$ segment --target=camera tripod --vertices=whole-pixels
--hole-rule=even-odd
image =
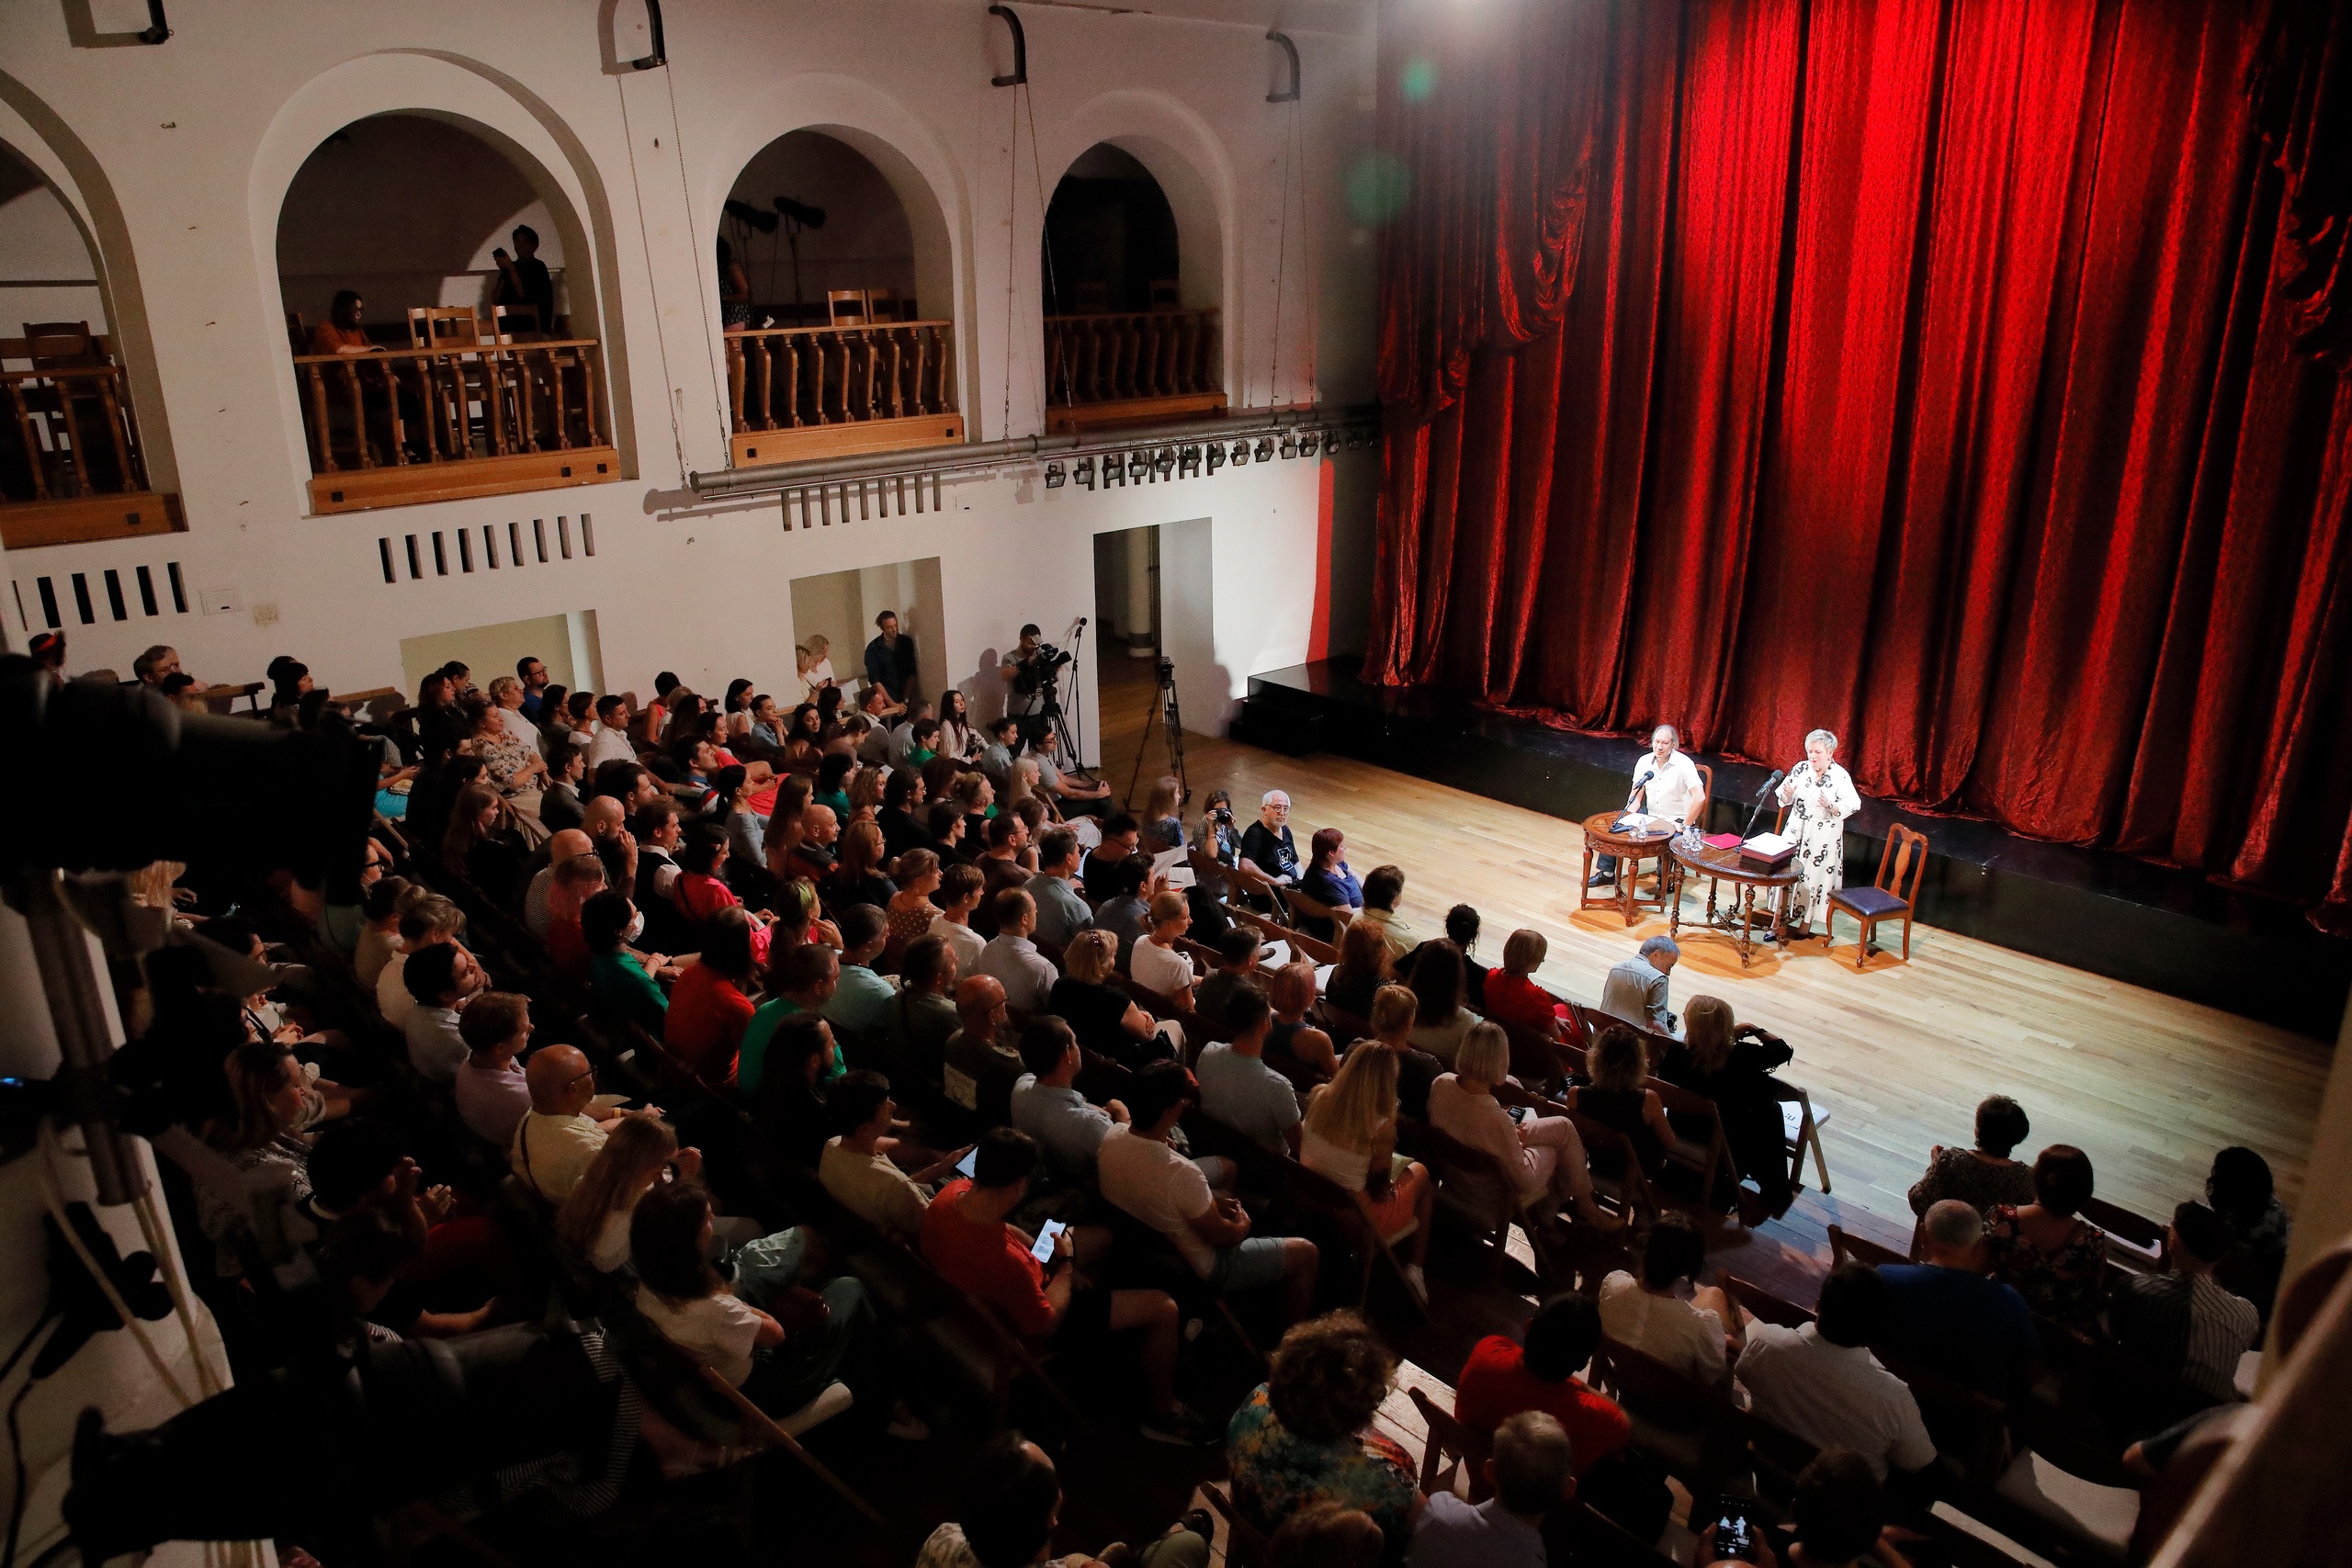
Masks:
[[[1157,662],[1157,682],[1154,701],[1139,740],[1130,783],[1124,798],[1131,807],[1154,726],[1163,728],[1169,755],[1170,771],[1179,782],[1179,807],[1189,802],[1191,794],[1183,745],[1183,734],[1172,660],[1161,656]]]

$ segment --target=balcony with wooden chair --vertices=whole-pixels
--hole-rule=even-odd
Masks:
[[[1069,432],[1196,416],[1222,415],[1228,400],[1220,385],[1221,341],[1217,310],[1159,304],[1146,311],[1090,311],[1045,317],[1048,431]]]
[[[6,434],[0,434],[0,538],[11,549],[173,532],[184,527],[176,496],[153,491],[123,371],[109,337],[93,333],[86,321],[24,323],[24,336],[0,340],[0,385],[6,389]]]
[[[952,321],[913,319],[913,299],[894,299],[888,290],[828,290],[826,326],[732,329],[723,333],[730,412],[730,451],[735,467],[752,466],[962,443],[966,427],[956,406]]]
[[[487,321],[468,307],[434,307],[409,310],[410,345],[364,353],[294,355],[294,365],[313,472],[310,489],[315,514],[609,481],[622,477],[620,462],[602,405],[604,368],[598,340],[544,335],[530,308],[494,308]]]

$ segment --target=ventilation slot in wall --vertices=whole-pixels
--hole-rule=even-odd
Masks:
[[[89,626],[100,623],[99,592],[103,593],[105,618],[114,623],[161,616],[164,613],[157,590],[154,567],[141,565],[130,569],[130,580],[126,582],[122,569],[103,569],[95,586],[88,572],[73,572],[67,578],[77,624]],[[30,604],[24,579],[12,580],[13,595],[18,624],[27,631],[61,629],[66,623],[58,579],[41,575],[31,580]],[[170,590],[171,614],[187,615],[188,607],[179,562],[163,564]]]
[[[546,518],[531,519],[527,536],[521,520],[480,525],[480,560],[483,569],[493,571],[533,564],[555,564],[597,554],[592,516],[583,513],[575,517],[560,514],[554,519],[552,547]],[[385,584],[421,581],[425,575],[425,552],[429,543],[432,576],[451,576],[448,532],[435,530],[427,535],[382,536],[378,538],[379,564]],[[457,572],[469,575],[478,570],[473,528],[456,530]],[[172,569],[175,597],[185,608],[175,564]],[[405,558],[405,579],[399,569]]]

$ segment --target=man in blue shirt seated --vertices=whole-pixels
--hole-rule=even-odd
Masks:
[[[1508,1418],[1496,1432],[1486,1469],[1495,1495],[1483,1504],[1472,1505],[1450,1491],[1434,1492],[1416,1519],[1406,1556],[1406,1568],[1543,1568],[1548,1560],[1541,1530],[1547,1512],[1575,1493],[1571,1441],[1559,1420],[1546,1412],[1523,1411]]]
[[[2040,1354],[2039,1336],[2030,1310],[2015,1288],[1984,1278],[1984,1221],[1976,1210],[1963,1200],[1944,1200],[1931,1206],[1923,1219],[1924,1264],[1883,1265],[1878,1271],[1887,1282],[1895,1306],[1885,1347],[1899,1357],[1999,1400],[2010,1399],[2023,1387],[2026,1371]]]

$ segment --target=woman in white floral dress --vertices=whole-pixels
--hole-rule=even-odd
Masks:
[[[1848,773],[1834,761],[1838,738],[1826,729],[1815,729],[1805,739],[1805,760],[1791,768],[1776,794],[1777,802],[1791,808],[1783,831],[1797,842],[1796,864],[1801,880],[1788,890],[1787,925],[1796,936],[1809,935],[1815,914],[1826,913],[1829,895],[1843,886],[1844,821],[1860,808],[1859,796]]]

